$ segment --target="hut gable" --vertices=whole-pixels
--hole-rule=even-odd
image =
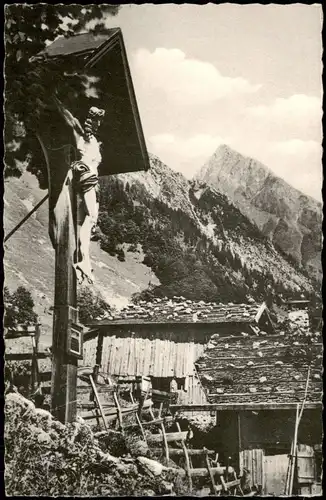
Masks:
[[[322,355],[322,344],[318,342],[309,342],[305,339],[280,333],[272,336],[260,334],[256,336],[244,334],[243,335],[213,336],[196,364],[198,374],[202,384],[205,389],[210,403],[267,403],[294,403],[302,401],[304,395],[309,364],[311,363],[311,372],[307,400],[311,402],[320,402],[322,395],[322,377],[321,373]]]
[[[165,299],[156,298],[151,302],[141,301],[137,304],[131,304],[120,311],[108,316],[105,320],[92,323],[91,327],[110,325],[141,324],[185,323],[216,324],[222,325],[237,324],[241,324],[266,326],[267,329],[271,329],[272,325],[266,304],[235,304],[231,303],[227,304],[200,301],[196,302],[188,300],[183,297],[173,297],[173,299]]]

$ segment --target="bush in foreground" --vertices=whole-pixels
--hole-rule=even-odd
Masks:
[[[145,457],[126,455],[118,458],[105,451],[105,447],[81,418],[74,424],[64,425],[54,419],[48,411],[36,408],[33,403],[16,392],[6,394],[5,411],[5,482],[7,495],[16,496],[144,496],[161,495],[171,491],[174,485],[179,485],[179,491],[175,489],[176,493],[184,493],[184,482],[180,480],[178,469],[169,469]]]

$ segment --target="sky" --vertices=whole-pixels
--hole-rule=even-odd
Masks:
[[[322,155],[322,38],[322,8],[320,4],[266,5],[253,4],[243,5],[210,3],[205,5],[184,5],[164,4],[123,5],[117,16],[106,20],[107,27],[118,26],[122,29],[148,150],[172,168],[191,178],[203,165],[221,144],[226,144],[241,153],[261,161],[276,174],[306,194],[321,201],[322,169],[321,159]]]

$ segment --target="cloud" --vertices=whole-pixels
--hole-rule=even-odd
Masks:
[[[148,142],[150,151],[156,155],[169,166],[181,172],[188,177],[194,174],[197,169],[213,154],[219,145],[226,143],[231,143],[230,138],[224,138],[207,134],[198,134],[188,137],[179,137],[175,135],[167,133],[155,135],[149,138]]]
[[[295,94],[287,98],[277,98],[269,105],[254,106],[247,109],[249,113],[255,116],[272,116],[281,119],[290,114],[292,117],[308,117],[312,116],[316,117],[320,117],[322,107],[320,99],[315,96],[310,96],[303,94]]]
[[[166,93],[170,101],[183,105],[187,105],[191,104],[196,105],[207,104],[226,97],[230,96],[257,92],[261,88],[260,84],[252,84],[247,80],[241,77],[233,78],[222,76],[215,66],[210,63],[186,57],[185,53],[178,49],[174,49],[156,48],[153,53],[145,49],[140,49],[135,53],[134,66],[142,85],[150,91],[159,89]]]
[[[281,137],[287,139],[300,137],[302,139],[321,140],[322,134],[322,103],[320,98],[303,94],[295,94],[287,98],[277,98],[271,104],[248,107],[246,111],[247,117],[256,121],[257,126],[261,128],[263,133]]]
[[[299,139],[284,141],[275,141],[261,145],[260,158],[263,162],[271,168],[275,174],[281,177],[296,188],[316,199],[321,200],[322,172],[322,147],[319,142],[310,140],[306,141]]]

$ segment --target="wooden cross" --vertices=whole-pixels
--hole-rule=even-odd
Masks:
[[[54,125],[47,130],[40,131],[37,135],[46,160],[48,174],[49,192],[49,228],[50,236],[55,252],[55,284],[54,299],[52,380],[52,413],[63,423],[75,421],[77,408],[77,373],[78,357],[68,353],[67,346],[67,340],[71,335],[72,324],[78,324],[77,297],[77,282],[73,267],[77,246],[77,213],[78,197],[70,167],[76,147],[73,131],[70,124],[61,116],[56,119]],[[54,215],[57,210],[57,219]]]
[[[55,111],[42,130],[38,131],[37,136],[45,157],[48,171],[50,236],[55,252],[55,287],[53,339],[52,411],[61,422],[72,422],[76,419],[77,399],[77,360],[82,358],[82,329],[78,322],[77,297],[77,277],[73,264],[79,262],[78,245],[80,227],[81,201],[70,165],[78,159],[76,135],[84,133],[78,120],[54,96],[53,100]],[[84,70],[97,78],[101,87],[102,105],[108,113],[102,130],[104,155],[106,159],[101,164],[100,175],[104,175],[141,170],[149,170],[149,161],[122,34],[118,27],[107,31],[107,35],[100,37],[90,34],[57,40],[43,51],[48,59],[69,60],[70,65],[74,59],[78,71],[83,66]],[[99,105],[95,98],[81,97],[75,112]],[[81,54],[80,42],[83,49]]]

